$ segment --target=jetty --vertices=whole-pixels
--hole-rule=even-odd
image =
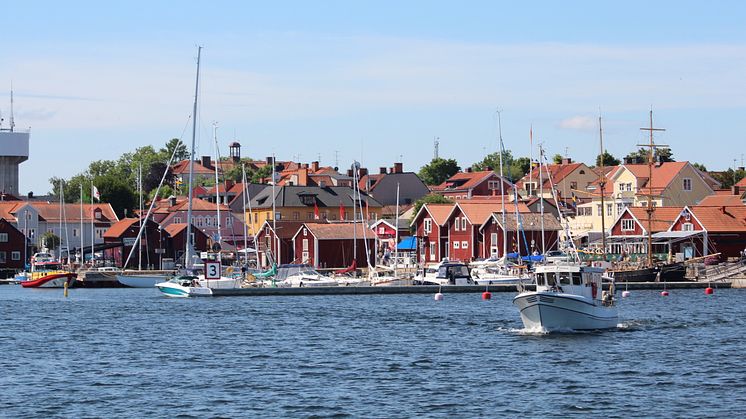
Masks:
[[[347,286],[325,287],[258,287],[235,289],[212,289],[212,296],[228,297],[233,296],[315,296],[338,295],[384,295],[407,294],[464,293],[481,293],[486,291],[495,292],[517,292],[517,285],[502,284],[498,285],[470,285],[456,286],[452,285],[446,286],[422,285],[377,287],[373,286]],[[731,288],[731,284],[727,282],[714,283],[687,281],[685,282],[633,282],[616,284],[616,291],[626,290],[693,289],[704,289],[710,286],[717,288]],[[524,288],[530,290],[536,287],[532,284],[525,284]],[[605,284],[603,288],[607,288],[609,284]]]

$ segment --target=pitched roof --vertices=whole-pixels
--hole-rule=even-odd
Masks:
[[[524,213],[520,213],[518,218],[515,213],[507,213],[505,217],[505,229],[508,231],[516,231],[518,228],[518,223],[520,220],[521,228],[525,231],[541,231],[542,227],[542,218],[544,231],[559,231],[563,229],[557,218],[550,214]],[[502,213],[494,213],[490,215],[498,225],[502,225]]]
[[[652,187],[653,193],[661,193],[673,180],[689,162],[665,162],[653,166],[652,171]],[[624,164],[623,166],[633,174],[636,178],[644,180],[640,187],[640,193],[647,193],[647,189],[651,186],[648,183],[650,175],[650,170],[648,164]]]
[[[426,211],[431,215],[436,224],[443,226],[446,222],[455,204],[424,204],[423,206]]]
[[[189,160],[183,160],[174,164],[171,169],[173,174],[178,175],[185,174],[189,174]],[[193,168],[195,174],[201,175],[205,175],[214,174],[214,169],[207,168],[198,161],[194,161]]]
[[[67,203],[62,206],[62,218],[60,216],[60,204],[56,202],[47,202],[29,201],[28,203],[38,212],[40,217],[51,223],[58,222],[62,219],[67,222],[72,223],[81,221],[81,217],[80,213],[81,207],[81,203]],[[85,222],[90,222],[93,216],[93,211],[100,210],[102,215],[102,219],[94,219],[94,222],[115,222],[119,220],[111,205],[107,203],[100,203],[98,204],[83,204],[83,213],[82,220]]]
[[[283,239],[288,239],[292,238],[303,224],[329,223],[325,220],[302,221],[290,220],[275,220],[276,228],[276,237]],[[271,229],[273,225],[271,221],[266,221],[262,227],[262,231],[267,224]]]
[[[651,215],[651,225],[652,233],[667,231],[670,226],[681,213],[684,207],[674,206],[676,207],[653,207],[653,211]],[[626,207],[639,222],[643,229],[648,230],[647,216],[647,207]]]
[[[106,238],[118,238],[130,228],[136,224],[141,220],[138,218],[125,218],[113,224],[104,234],[103,237]]]
[[[178,234],[182,231],[186,229],[187,225],[186,223],[173,223],[164,227],[164,229],[169,235],[169,236],[173,237]]]
[[[691,212],[707,231],[712,232],[746,232],[746,206],[742,205],[736,206],[722,206],[718,207],[704,206],[696,206],[690,207]]]
[[[339,207],[340,203],[345,207],[352,207],[354,203],[353,198],[354,193],[352,188],[344,186],[328,186],[324,187],[310,186],[283,186],[275,188],[275,207],[308,207],[313,208],[313,205],[304,204],[300,196],[313,196],[315,204],[319,207]],[[272,208],[272,187],[263,190],[251,199],[253,208]],[[368,205],[373,208],[379,208],[383,205],[362,191],[360,194],[364,205]]]
[[[743,206],[744,204],[740,197],[736,195],[727,194],[716,194],[707,196],[700,201],[696,206]]]
[[[431,190],[440,192],[444,191],[461,190],[468,190],[477,186],[492,176],[499,177],[495,172],[490,170],[488,171],[458,172],[439,185],[432,186]],[[504,183],[511,183],[506,180],[508,179],[503,178]]]
[[[744,177],[738,182],[734,185],[736,186],[744,188],[746,188],[746,177]]]
[[[306,223],[305,226],[318,240],[345,239],[354,239],[352,238],[362,239],[366,236],[368,240],[374,239],[374,234],[368,230],[364,224],[360,223],[332,223],[326,224],[310,223]]]
[[[493,213],[502,211],[502,205],[497,202],[476,202],[460,201],[453,208],[459,207],[472,224],[481,225],[488,220]],[[523,203],[520,202],[516,205],[512,203],[506,203],[505,207],[506,213],[514,213],[517,207],[518,213],[531,213],[530,209]]]
[[[582,163],[570,163],[568,164],[553,164],[542,166],[540,171],[540,167],[535,167],[518,182],[525,189],[524,184],[530,180],[539,183],[539,174],[541,171],[541,178],[544,189],[550,187],[550,177],[552,182],[556,184],[563,180],[584,164]]]

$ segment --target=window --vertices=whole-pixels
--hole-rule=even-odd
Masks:
[[[467,249],[469,248],[468,241],[462,241],[461,246],[462,249]]]
[[[307,212],[307,220],[313,220],[314,218],[314,213],[312,212]]]
[[[279,212],[275,212],[275,216],[276,220],[281,220],[282,218],[281,213]]]
[[[461,220],[461,227],[463,231],[466,231],[467,221],[466,217],[462,217]]]
[[[684,223],[682,226],[682,231],[694,231],[694,227],[692,223]]]
[[[602,208],[601,204],[597,204],[597,212],[598,216],[601,216],[602,214]]]
[[[7,260],[6,252],[4,251],[0,251],[0,264],[4,264],[7,262],[6,258]]]
[[[580,216],[592,216],[592,207],[578,207],[577,210],[577,215]]]
[[[293,214],[293,220],[299,220],[300,218],[300,213],[298,211],[294,211]]]
[[[691,191],[692,189],[692,182],[691,178],[683,178],[683,190],[686,191]]]
[[[309,250],[309,240],[307,239],[303,239],[302,243],[303,247],[303,251],[306,252]],[[304,232],[305,234],[305,229]]]
[[[488,181],[488,189],[491,190],[499,190],[500,188],[500,181],[496,180],[492,180]]]
[[[570,182],[570,189],[573,190],[577,190],[577,182]]]
[[[627,185],[626,190],[630,192],[632,191],[632,183],[627,183]]]
[[[432,220],[428,218],[427,217],[424,221],[424,228],[423,226],[424,232],[425,234],[429,234],[432,230]]]
[[[606,204],[606,214],[607,216],[611,216],[613,213],[613,205],[611,204]]]
[[[617,214],[620,214],[623,210],[625,206],[624,203],[617,203]]]
[[[96,228],[95,231],[95,235],[97,239],[101,239],[102,238],[104,233],[107,230],[104,228]]]
[[[100,220],[102,217],[102,212],[101,210],[97,208],[94,212],[94,215],[95,219]]]
[[[11,255],[11,259],[14,261],[17,261],[21,259],[21,256],[20,251],[12,251]]]
[[[436,255],[435,249],[436,251],[435,245],[437,244],[433,243],[430,243],[429,246],[430,260],[434,260]]]
[[[303,230],[303,235],[304,237],[307,236],[307,230],[305,227]]]
[[[454,241],[453,244],[453,248],[455,249],[459,249],[460,247],[460,242],[458,241]]]
[[[460,229],[460,222],[459,217],[456,217],[454,220],[454,229],[455,231],[459,231]]]
[[[213,218],[211,217],[205,217],[205,222],[206,226],[212,226],[213,224]]]
[[[199,227],[203,226],[204,222],[204,220],[202,216],[198,216],[196,219],[196,226]]]
[[[78,237],[78,233],[79,233],[78,229],[74,228],[73,227],[72,233],[73,237]]]
[[[181,223],[182,221],[181,217],[177,216],[173,218],[173,223]]]
[[[8,233],[0,233],[0,242],[8,242]]]
[[[632,219],[622,219],[621,222],[621,230],[624,231],[633,231],[635,226],[634,225],[634,220]]]
[[[585,173],[585,171],[584,170],[580,170],[579,173],[580,175],[584,175]]]

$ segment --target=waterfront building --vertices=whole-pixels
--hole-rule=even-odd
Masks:
[[[317,268],[326,269],[350,267],[354,259],[357,267],[362,268],[375,264],[375,235],[362,223],[336,222],[338,223],[304,223],[293,236],[293,246],[295,250],[296,260],[300,263],[308,263]]]
[[[475,197],[498,196],[502,194],[511,195],[514,185],[504,178],[501,179],[499,175],[492,170],[482,171],[473,171],[468,167],[466,171],[457,173],[439,185],[435,185],[430,188],[432,192],[453,200],[467,200]]]
[[[359,188],[374,198],[384,206],[395,206],[397,203],[397,188],[398,186],[399,205],[410,205],[429,193],[429,189],[414,172],[404,172],[402,163],[397,162],[390,168],[380,167],[378,174],[369,174],[367,169],[361,167],[360,171]]]
[[[536,166],[527,174],[516,183],[519,194],[524,197],[542,196],[548,199],[553,198],[552,187],[554,187],[559,198],[571,198],[573,191],[585,191],[590,184],[598,179],[598,173],[585,164],[574,162],[569,158],[565,158],[558,164],[553,164],[545,165],[540,168]]]

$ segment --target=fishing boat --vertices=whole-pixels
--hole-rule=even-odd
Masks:
[[[536,266],[534,275],[535,291],[527,291],[519,284],[521,291],[512,301],[518,308],[525,329],[545,331],[581,330],[595,330],[616,328],[619,321],[618,310],[614,296],[614,287],[612,282],[609,291],[602,291],[602,280],[603,268],[583,266],[577,263],[559,263]]]

